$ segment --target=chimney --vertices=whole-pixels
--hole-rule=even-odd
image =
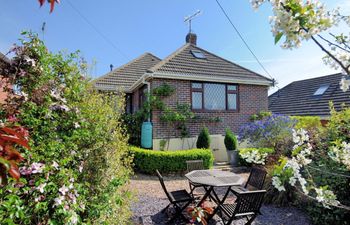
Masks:
[[[187,34],[186,37],[186,43],[189,43],[195,45],[197,44],[197,35],[195,33],[191,33],[191,32]]]
[[[110,65],[110,71],[114,70],[113,69],[113,65],[111,63]]]

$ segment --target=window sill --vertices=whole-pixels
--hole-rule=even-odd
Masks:
[[[192,109],[192,112],[203,113],[239,113],[239,110],[209,110],[203,109],[205,110],[201,109]]]

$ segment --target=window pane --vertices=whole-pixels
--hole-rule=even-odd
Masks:
[[[201,89],[202,87],[202,83],[192,83],[192,88],[196,88]]]
[[[225,85],[221,84],[204,84],[204,97],[205,109],[212,110],[225,110],[226,108],[226,97]]]
[[[192,109],[202,109],[202,93],[200,92],[192,92]]]
[[[231,110],[236,110],[237,108],[237,95],[235,94],[228,94],[228,109]]]
[[[228,91],[236,91],[237,90],[237,86],[235,85],[228,85]]]

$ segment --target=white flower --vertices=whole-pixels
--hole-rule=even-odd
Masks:
[[[52,165],[57,171],[59,168],[59,164],[55,161],[53,161]]]
[[[53,205],[56,206],[62,205],[62,204],[64,200],[64,196],[60,196],[54,199],[55,204]]]
[[[281,181],[277,176],[273,176],[275,177],[272,177],[272,185],[279,191],[286,191],[285,187],[283,186]]]
[[[78,129],[79,127],[80,129],[80,126],[78,122],[75,122],[74,124],[74,128]]]
[[[65,195],[69,190],[64,184],[59,190],[59,192],[63,195]]]
[[[316,188],[316,187],[314,188],[317,195],[316,198],[317,201],[323,204],[324,207],[329,208],[330,208],[329,205],[331,205],[335,206],[340,204],[340,202],[336,199],[336,195],[331,191],[329,190],[325,190],[322,188]]]
[[[346,92],[349,88],[350,84],[350,80],[348,80],[344,77],[343,77],[340,82],[339,85],[340,83],[340,89],[344,92]]]
[[[37,188],[37,191],[38,189],[40,193],[44,193],[44,188],[45,188],[47,184],[45,183],[40,184]]]
[[[70,219],[69,223],[70,221],[70,224],[77,224],[78,222],[78,215],[73,211],[72,215],[71,215]]]

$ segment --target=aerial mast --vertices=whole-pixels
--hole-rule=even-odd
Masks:
[[[193,14],[184,18],[184,22],[188,23],[189,25],[189,33],[190,33],[192,32],[191,23],[193,19],[202,14],[203,13],[199,10],[198,10]]]

